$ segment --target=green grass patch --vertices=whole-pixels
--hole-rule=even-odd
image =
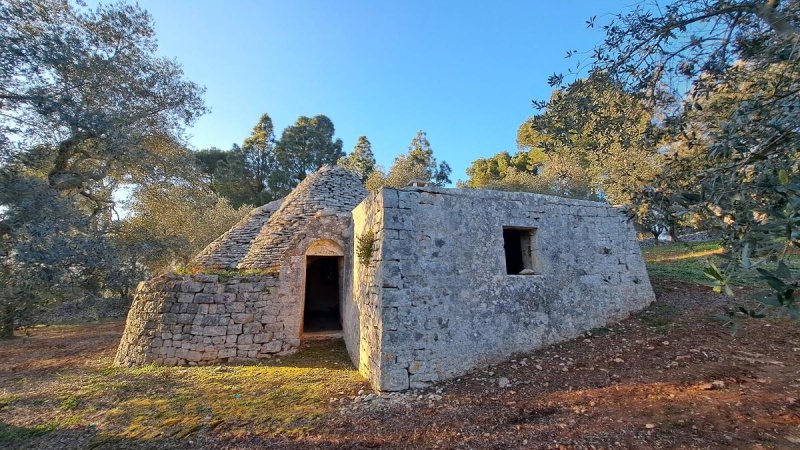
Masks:
[[[70,396],[61,401],[60,408],[60,409],[65,410],[70,410],[74,409],[80,404],[80,400],[74,396]]]
[[[679,243],[660,245],[644,249],[642,252],[650,277],[654,279],[667,279],[705,285],[711,285],[712,281],[702,272],[713,263],[722,269],[727,261],[722,258],[723,249],[718,242],[685,243]],[[730,273],[730,283],[735,286],[760,286],[764,283],[757,271],[738,268]],[[791,254],[788,264],[793,268],[800,269],[800,256]],[[770,265],[764,268],[770,269]]]
[[[54,430],[58,428],[58,424],[54,423],[47,423],[30,427],[17,427],[0,422],[0,444],[7,445],[19,443]]]
[[[7,423],[0,431],[0,442],[17,442],[51,430],[80,429],[98,429],[97,439],[99,443],[154,439],[179,439],[199,432],[231,437],[249,430],[264,435],[302,436],[315,427],[339,406],[329,399],[355,395],[368,385],[352,365],[342,341],[319,341],[305,345],[297,354],[244,366],[110,368],[110,358],[73,371],[68,371],[41,384],[10,388],[0,398],[0,420]]]

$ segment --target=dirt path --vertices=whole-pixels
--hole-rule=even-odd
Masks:
[[[781,318],[746,322],[735,338],[712,317],[726,301],[697,286],[656,283],[658,301],[647,310],[616,325],[554,347],[518,357],[506,363],[476,371],[468,376],[408,395],[378,397],[345,393],[326,400],[329,411],[312,427],[290,437],[267,433],[246,423],[216,423],[214,427],[200,427],[181,439],[104,441],[90,440],[96,431],[79,426],[42,431],[15,445],[25,448],[307,448],[370,448],[374,447],[415,448],[610,448],[800,448],[800,325]],[[33,330],[33,337],[0,344],[0,394],[22,396],[19,382],[79,371],[112,357],[121,329],[120,322],[78,327],[53,327]],[[20,426],[22,419],[10,416],[0,401],[0,427]]]

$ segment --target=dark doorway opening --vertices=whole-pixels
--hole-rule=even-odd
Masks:
[[[305,303],[303,323],[303,332],[335,331],[342,329],[340,310],[340,263],[343,258],[336,256],[308,256],[306,262]]]

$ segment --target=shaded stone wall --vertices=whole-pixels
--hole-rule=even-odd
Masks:
[[[380,299],[381,243],[383,230],[382,219],[383,193],[373,194],[352,211],[354,236],[350,249],[353,261],[352,288],[346,297],[342,312],[344,339],[351,359],[362,375],[371,380],[379,378],[381,373],[380,366],[380,345],[382,325],[381,320]],[[359,260],[358,253],[359,237],[365,236],[368,231],[373,231],[375,239],[373,252],[366,265]]]
[[[382,191],[383,213],[380,260],[376,267],[378,281],[368,297],[377,299],[380,354],[378,370],[368,374],[373,386],[382,390],[397,390],[427,386],[431,382],[457,376],[470,369],[579,335],[585,331],[620,319],[655,300],[633,228],[622,211],[606,204],[525,193],[425,188]],[[535,228],[535,275],[507,275],[502,227]]]
[[[273,293],[279,279],[274,275],[223,278],[216,275],[182,275],[168,274],[140,283],[127,319],[126,328],[115,359],[115,365],[134,366],[152,363],[164,365],[199,365],[262,358],[293,352],[299,344],[297,331],[285,329],[283,318],[294,314],[298,304],[284,301]]]

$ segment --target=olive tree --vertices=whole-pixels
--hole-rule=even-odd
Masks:
[[[794,0],[676,0],[668,2],[648,1],[615,16],[604,26],[605,38],[594,50],[588,64],[593,71],[608,74],[630,89],[643,95],[664,129],[686,153],[672,153],[667,168],[640,198],[646,202],[658,202],[670,215],[700,215],[707,224],[721,232],[729,259],[745,269],[757,269],[774,294],[763,302],[784,308],[795,318],[800,317],[797,304],[798,272],[786,259],[800,244],[800,132],[800,1]],[[728,291],[726,271],[710,267],[706,273],[718,283],[717,289]],[[565,77],[556,73],[549,81],[554,85],[563,84]],[[745,310],[747,315],[759,315],[759,311]],[[587,24],[595,26],[594,17]]]
[[[183,130],[205,111],[201,97],[202,88],[185,79],[181,68],[175,61],[156,55],[156,44],[151,17],[137,5],[115,4],[90,8],[62,0],[0,0],[0,190],[0,220],[2,271],[0,291],[5,307],[0,310],[0,322],[13,325],[15,312],[25,299],[48,297],[58,291],[69,291],[74,286],[103,280],[99,273],[114,274],[114,262],[106,260],[114,253],[106,250],[117,218],[114,193],[121,186],[182,178],[194,170],[181,143]]]

